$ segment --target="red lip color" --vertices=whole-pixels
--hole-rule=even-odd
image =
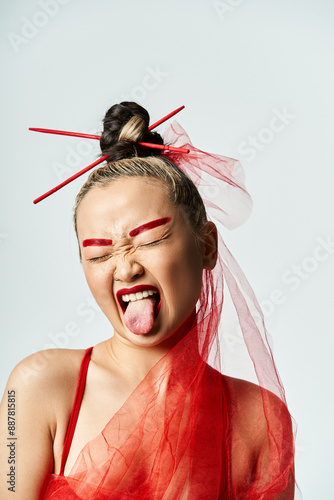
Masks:
[[[87,240],[83,240],[83,247],[92,246],[107,246],[112,245],[112,240],[108,239],[85,239]]]
[[[156,307],[155,316],[156,317],[160,310],[161,304],[161,298],[159,290],[154,286],[148,285],[138,285],[131,288],[124,288],[117,291],[116,296],[119,303],[123,311],[124,314],[125,310],[125,306],[122,300],[122,295],[129,295],[129,294],[138,292],[146,290],[152,290],[158,293],[160,298],[159,302]]]
[[[141,233],[154,228],[165,224],[171,221],[171,217],[166,217],[164,218],[158,219],[144,224],[130,231],[129,236],[132,237],[136,236]]]

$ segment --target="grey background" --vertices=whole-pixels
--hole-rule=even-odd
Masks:
[[[326,498],[332,493],[333,405],[333,307],[334,231],[332,222],[333,206],[333,5],[331,1],[287,0],[274,1],[256,0],[199,1],[189,0],[108,1],[104,0],[14,0],[0,4],[1,38],[1,210],[0,231],[2,315],[0,366],[0,388],[2,393],[11,369],[25,356],[48,347],[85,348],[112,335],[112,328],[93,302],[80,265],[71,217],[75,195],[87,176],[80,178],[38,205],[33,205],[32,200],[93,161],[98,155],[98,145],[89,141],[27,132],[29,126],[99,133],[104,112],[114,103],[126,99],[137,100],[150,110],[152,122],[183,103],[187,106],[178,119],[198,148],[241,159],[246,173],[246,184],[254,200],[253,215],[242,227],[230,232],[225,230],[223,236],[251,283],[264,309],[278,367],[285,386],[290,409],[298,424],[297,455],[297,477],[305,499]],[[273,118],[279,114],[287,116],[279,121]],[[257,147],[249,145],[255,138]]]

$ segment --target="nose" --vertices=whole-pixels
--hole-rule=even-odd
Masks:
[[[115,281],[120,281],[128,283],[135,281],[138,278],[143,275],[144,271],[143,266],[139,263],[137,261],[133,256],[128,255],[126,256],[119,256],[116,262],[115,269],[113,276]]]

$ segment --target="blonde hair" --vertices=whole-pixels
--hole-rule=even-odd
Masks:
[[[138,115],[134,115],[122,128],[118,140],[119,142],[124,141],[130,141],[135,142],[145,133],[146,129],[146,124],[144,120]]]

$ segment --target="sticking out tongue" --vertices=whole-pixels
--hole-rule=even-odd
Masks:
[[[131,331],[136,334],[145,334],[149,332],[153,327],[154,319],[155,299],[153,297],[144,298],[133,302],[130,301],[124,314],[124,321],[127,328]]]

